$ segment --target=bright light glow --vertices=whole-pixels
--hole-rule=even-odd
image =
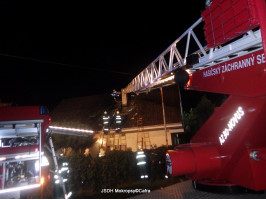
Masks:
[[[40,159],[42,159],[41,163],[41,167],[49,166],[49,162],[46,156],[43,155],[45,153],[43,152],[42,151],[42,158]],[[35,163],[35,169],[38,173],[39,171],[39,161],[38,159]]]
[[[44,183],[44,177],[42,177],[40,181],[40,184],[43,185]]]
[[[147,157],[143,154],[139,155],[137,155],[136,158],[137,159],[144,157]]]
[[[148,178],[148,175],[143,175],[142,174],[141,179]]]
[[[99,139],[98,142],[100,144],[104,143],[103,142],[103,139]]]
[[[56,179],[55,184],[59,184],[59,182],[61,181],[57,180]]]
[[[63,162],[62,165],[64,166],[68,166],[68,163],[67,162]]]
[[[65,194],[65,199],[69,199],[72,194],[72,192],[67,193],[69,194]]]
[[[89,133],[93,133],[95,132],[91,130],[81,129],[71,128],[63,127],[53,126],[49,126],[49,128],[56,130],[63,130],[77,132]]]
[[[147,163],[144,161],[140,161],[142,162],[138,162],[137,165],[143,165]]]
[[[60,177],[58,175],[54,175],[54,179],[58,179]]]
[[[156,85],[164,83],[168,81],[174,80],[174,75],[170,76],[169,77],[164,79],[160,78],[157,80],[157,83],[156,81],[154,85]]]
[[[243,109],[242,107],[238,107],[237,111],[235,112],[233,116],[229,121],[227,125],[227,129],[226,127],[220,136],[219,139],[221,145],[223,145],[229,136],[231,132],[232,132],[236,125],[239,121],[244,115],[245,114]]]
[[[35,153],[31,154],[21,155],[15,156],[15,159],[18,159],[29,158],[38,156],[38,153]]]
[[[39,161],[38,159],[35,163],[35,171],[38,172],[39,172]]]
[[[63,167],[62,166],[61,171],[67,171],[68,169],[68,167]]]
[[[144,154],[144,152],[142,151],[140,151],[136,153],[139,154],[137,155]]]
[[[18,187],[12,188],[1,190],[0,189],[0,194],[11,192],[19,191],[22,190],[31,189],[35,188],[40,187],[40,184],[33,184],[35,185],[30,185]]]
[[[0,161],[5,161],[6,159],[6,157],[0,157]]]
[[[42,155],[44,156],[42,156],[41,167],[48,166],[49,166],[49,162],[46,156]]]

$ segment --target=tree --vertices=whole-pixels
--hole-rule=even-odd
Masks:
[[[61,135],[57,134],[59,135],[53,135],[54,147],[55,145],[56,150],[58,150],[64,148],[71,148],[72,151],[77,152],[84,153],[86,148],[91,148],[96,141],[96,139],[91,135],[90,135],[86,137],[75,136]]]
[[[184,124],[184,128],[185,132],[188,136],[189,141],[193,136],[207,120],[212,114],[214,111],[215,105],[205,96],[203,96],[200,101],[198,105],[193,109],[192,107],[189,112],[184,112],[183,116]]]

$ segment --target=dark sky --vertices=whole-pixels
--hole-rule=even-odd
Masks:
[[[155,1],[151,2],[137,1],[7,1],[0,1],[0,70],[0,100],[5,101],[11,101],[19,105],[26,105],[41,104],[53,107],[63,98],[77,97],[103,93],[111,93],[113,89],[119,90],[124,87],[142,70],[198,19],[204,8],[205,0],[189,0],[179,1]]]

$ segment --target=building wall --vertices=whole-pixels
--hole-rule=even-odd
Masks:
[[[136,128],[122,129],[121,133],[115,133],[112,131],[107,135],[105,135],[101,132],[95,135],[97,141],[91,151],[93,155],[101,153],[101,155],[104,155],[106,151],[117,149],[118,150],[132,150],[133,152],[137,151],[138,143],[138,135],[144,137],[144,133],[147,139],[143,139],[144,141],[146,140],[147,144],[146,148],[149,149],[154,147],[154,146],[158,147],[166,145],[166,139],[164,127],[163,125],[158,125],[156,126],[150,126],[144,127],[141,131]],[[168,143],[169,146],[172,145],[172,140],[171,133],[183,133],[184,131],[181,123],[176,123],[174,124],[167,124],[167,130],[166,128]],[[145,144],[142,148],[145,149]],[[148,140],[151,142],[147,142]]]

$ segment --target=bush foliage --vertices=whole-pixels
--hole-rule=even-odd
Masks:
[[[78,153],[74,153],[68,157],[70,169],[70,186],[71,188],[77,196],[87,196],[95,194],[100,192],[104,188],[114,188],[118,185],[136,181],[138,176],[137,177],[137,172],[138,174],[135,155],[132,151],[111,151],[103,157],[93,158],[91,156]]]
[[[140,180],[140,176],[139,171],[137,164],[136,157],[136,153],[131,151],[111,151],[107,153],[104,157],[98,157],[94,158],[79,151],[71,151],[66,157],[69,163],[70,174],[69,175],[69,185],[73,194],[73,198],[87,198],[94,197],[98,195],[103,195],[99,192],[104,189],[129,188],[135,185],[143,186],[143,184]],[[161,166],[165,166],[164,159],[166,148],[159,148],[156,150],[144,150],[147,158],[147,169],[150,179],[148,180],[149,186],[153,183],[159,184],[160,180],[164,182],[165,169],[161,170]]]
[[[189,139],[194,135],[207,120],[212,114],[214,112],[215,106],[206,96],[202,96],[201,100],[198,105],[194,108],[191,108],[189,112],[184,112],[183,116],[184,126],[184,130],[187,135],[188,135]]]

